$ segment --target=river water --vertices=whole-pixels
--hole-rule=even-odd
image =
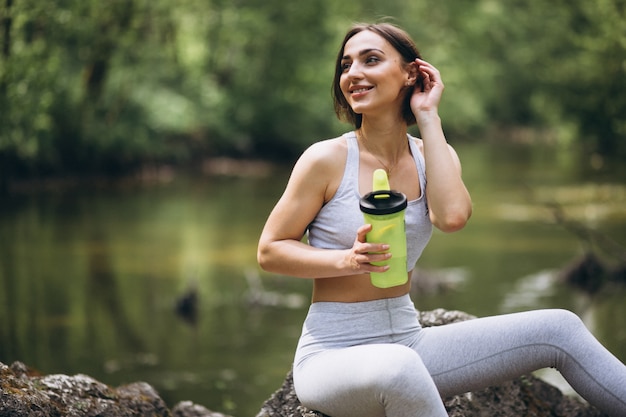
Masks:
[[[185,175],[170,173],[152,181],[125,181],[112,184],[48,187],[38,191],[17,191],[0,199],[0,362],[22,361],[44,373],[88,374],[112,386],[143,380],[154,386],[170,407],[184,399],[239,417],[254,416],[262,404],[279,386],[288,371],[310,293],[310,281],[263,273],[256,265],[256,243],[265,219],[286,183],[289,169],[277,169],[269,175]],[[626,247],[626,175],[620,165],[591,161],[570,150],[491,144],[457,145],[464,167],[464,177],[474,201],[474,216],[464,231],[446,235],[437,231],[417,266],[429,276],[440,277],[438,283],[427,281],[413,297],[419,309],[442,308],[463,310],[478,316],[547,307],[569,308],[579,314],[598,338],[621,359],[626,361],[626,290],[618,285],[605,285],[593,297],[558,282],[555,272],[576,259],[586,248],[584,241],[555,221],[553,206],[561,207],[567,220],[596,236],[593,246],[611,264]],[[198,314],[190,319],[175,313],[175,304],[190,287],[198,295]]]

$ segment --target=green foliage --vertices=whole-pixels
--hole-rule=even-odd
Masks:
[[[494,2],[489,8],[486,23],[491,41],[485,50],[486,56],[498,70],[496,81],[501,87],[490,104],[496,123],[543,124],[557,130],[560,126],[574,125],[576,140],[588,143],[590,149],[606,154],[617,151],[624,152],[623,139],[625,135],[626,107],[626,4],[623,0],[603,0],[591,3],[582,0],[549,2],[518,0],[504,5]]]
[[[407,29],[414,36],[423,55],[442,71],[447,90],[441,109],[449,137],[477,137],[495,127],[508,129],[522,126],[550,132],[560,141],[579,141],[599,153],[626,153],[626,5],[624,0],[572,1],[510,0],[506,4],[494,0],[434,2],[376,1],[337,2],[333,0],[288,3],[278,0],[188,0],[173,2],[166,0],[58,0],[50,2],[6,0],[0,8],[0,177],[75,172],[112,173],[152,162],[181,164],[212,154],[292,158],[311,142],[351,128],[335,121],[330,96],[334,58],[343,33],[352,22],[388,19]]]

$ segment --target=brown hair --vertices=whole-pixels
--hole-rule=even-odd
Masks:
[[[389,23],[379,23],[375,24],[355,24],[346,34],[336,60],[335,71],[332,89],[335,113],[339,119],[353,124],[357,129],[360,128],[362,121],[362,115],[354,112],[346,100],[340,87],[340,78],[343,72],[341,63],[344,53],[345,46],[349,39],[358,33],[366,30],[371,31],[381,36],[393,46],[399,53],[407,64],[412,62],[417,58],[421,58],[420,54],[414,42],[411,38],[405,31],[394,25]],[[408,126],[416,123],[415,117],[410,107],[410,99],[413,88],[421,88],[421,79],[418,78],[416,85],[407,89],[403,103],[402,112],[402,116]]]

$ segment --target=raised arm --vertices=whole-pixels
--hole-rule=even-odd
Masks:
[[[411,106],[417,122],[423,142],[423,148],[426,165],[426,175],[428,183],[426,191],[431,221],[436,227],[445,232],[451,232],[459,230],[464,227],[471,215],[472,209],[471,199],[461,177],[461,166],[458,156],[452,147],[447,144],[438,113],[438,107],[444,87],[438,70],[427,62],[420,59],[416,60],[424,85],[423,92],[416,88],[411,100]]]

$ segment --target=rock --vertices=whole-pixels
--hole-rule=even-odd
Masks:
[[[555,387],[531,375],[528,375],[481,391],[455,396],[445,400],[446,409],[450,417],[514,416],[587,417],[606,417],[606,415],[594,408],[572,397],[565,396]]]
[[[153,387],[146,383],[139,382],[114,388],[106,385],[86,375],[81,374],[70,376],[60,374],[43,376],[19,362],[14,362],[10,367],[0,362],[0,417],[16,416],[43,417],[81,416],[116,417],[229,417],[188,401],[180,402],[170,410]],[[565,396],[556,388],[541,380],[529,375],[477,392],[469,393],[445,399],[445,405],[449,415],[455,417],[511,416],[560,417],[606,417],[598,411],[574,398]],[[256,417],[326,417],[320,413],[307,409],[301,405],[294,391],[292,376],[290,371],[282,385],[263,405]],[[463,312],[438,309],[419,313],[419,319],[424,327],[440,325],[475,318]]]
[[[559,280],[590,294],[595,294],[603,287],[610,278],[610,271],[600,258],[592,252],[588,251],[581,256],[575,259],[561,270],[559,274]]]
[[[43,376],[19,362],[14,362],[10,367],[0,362],[0,417],[17,416],[42,417],[57,416],[77,417],[82,416],[116,417],[229,417],[219,413],[214,413],[207,409],[187,402],[179,403],[171,412],[154,388],[143,382],[139,382],[114,388],[108,386],[88,376],[81,374],[70,376],[60,374]]]
[[[74,376],[60,375],[39,376],[21,363],[16,362],[10,367],[0,363],[0,416],[16,415],[31,416],[75,416],[96,415],[104,417],[109,416],[170,416],[169,411],[163,401],[152,387],[145,383],[135,383],[114,389],[88,376],[79,374]]]
[[[606,417],[606,415],[574,398],[565,396],[555,387],[535,377],[528,375],[478,392],[459,395],[446,399],[444,403],[450,417],[489,417],[493,416],[506,417],[533,416],[538,417]],[[292,373],[289,372],[281,388],[274,393],[263,405],[261,410],[256,417],[328,417],[321,413],[307,409],[301,405],[293,389]]]
[[[430,327],[453,323],[473,319],[476,317],[464,312],[454,310],[437,309],[429,311],[419,311],[417,316],[422,327]]]
[[[204,407],[200,405],[195,404],[190,401],[182,401],[177,404],[172,410],[172,417],[230,417],[223,414],[217,412],[213,412]]]
[[[543,417],[606,417],[602,413],[575,398],[563,395],[557,388],[531,375],[527,375],[511,381],[477,392],[468,393],[445,399],[444,403],[450,417],[489,417],[493,416],[508,417],[528,416]],[[293,388],[292,372],[289,372],[283,384],[263,405],[261,410],[256,417],[329,417],[318,412],[307,409],[300,404]],[[476,318],[461,311],[448,311],[441,309],[431,311],[419,312],[419,319],[423,327],[434,326]]]

